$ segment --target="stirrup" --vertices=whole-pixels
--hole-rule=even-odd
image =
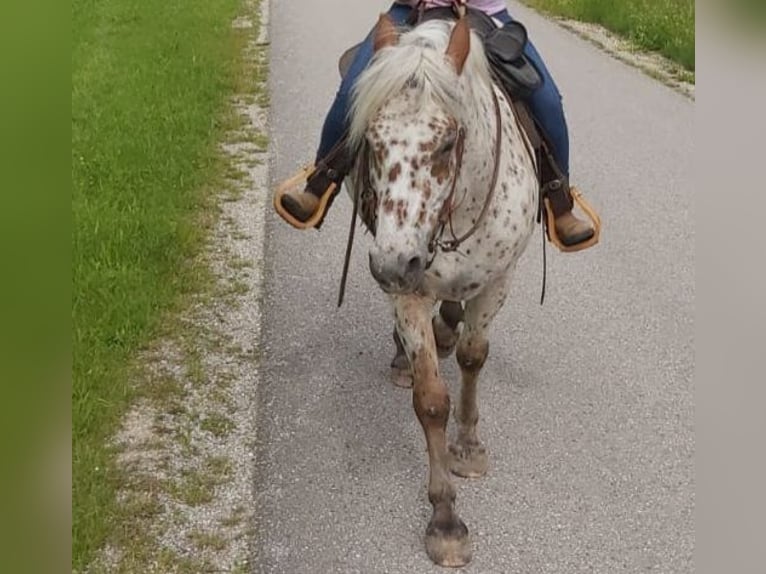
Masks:
[[[592,223],[594,230],[593,236],[589,239],[576,244],[567,246],[561,240],[557,234],[552,206],[548,197],[544,199],[546,215],[546,229],[549,241],[554,244],[557,248],[563,252],[577,252],[588,248],[598,243],[600,237],[601,225],[601,220],[599,216],[577,188],[573,186],[569,190],[574,202],[585,214]]]
[[[302,230],[313,228],[321,224],[327,209],[329,201],[335,194],[337,187],[336,183],[332,182],[319,198],[319,204],[314,214],[309,219],[304,222],[297,219],[288,212],[282,205],[281,201],[283,196],[288,192],[298,188],[302,190],[310,177],[316,170],[315,165],[308,165],[299,172],[281,183],[277,188],[274,194],[273,201],[274,209],[280,217],[295,228]]]

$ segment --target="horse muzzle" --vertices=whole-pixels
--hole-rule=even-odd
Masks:
[[[427,259],[419,253],[385,253],[376,247],[369,252],[369,265],[371,273],[383,291],[389,294],[408,294],[413,292],[421,285],[425,272]]]

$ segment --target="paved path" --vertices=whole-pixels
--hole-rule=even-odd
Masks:
[[[563,90],[572,136],[574,178],[601,212],[604,222],[603,244],[575,256],[550,252],[549,287],[545,307],[538,305],[541,274],[539,234],[522,260],[511,299],[493,326],[490,357],[480,387],[481,431],[492,455],[490,475],[479,481],[457,479],[459,512],[474,535],[474,559],[467,573],[692,572],[694,484],[693,374],[694,252],[691,170],[694,103],[512,2],[512,12],[525,22]],[[357,243],[345,307],[334,308],[350,205],[344,195],[320,232],[296,232],[271,215],[267,225],[267,271],[257,479],[257,571],[276,573],[438,573],[424,554],[421,538],[430,513],[425,486],[427,464],[423,437],[407,391],[390,385],[387,366],[392,353],[388,310],[366,267],[366,240]],[[340,0],[271,2],[272,180],[279,181],[312,156],[323,115],[337,87],[336,57],[369,29],[385,2]],[[454,359],[442,367],[454,395],[458,387]]]

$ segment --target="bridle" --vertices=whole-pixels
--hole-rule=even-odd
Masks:
[[[430,268],[439,250],[445,253],[457,252],[460,246],[478,230],[489,212],[489,207],[494,197],[499,173],[502,144],[502,115],[495,86],[502,91],[511,109],[520,133],[524,134],[513,101],[500,81],[494,81],[491,90],[496,122],[495,138],[493,156],[493,170],[491,182],[481,212],[469,229],[460,236],[456,236],[452,221],[452,215],[459,205],[454,203],[457,185],[461,172],[465,141],[465,127],[459,126],[455,147],[455,170],[453,174],[450,192],[439,212],[438,225],[428,243],[429,259],[426,263],[426,269]],[[376,224],[377,194],[370,180],[369,147],[367,143],[363,143],[358,155],[359,159],[359,172],[361,184],[355,187],[351,220],[338,300],[338,307],[342,306],[360,202],[360,194],[363,190],[365,204],[374,206],[368,212],[369,221],[365,222],[374,234]],[[526,138],[521,135],[534,166],[540,165]],[[443,239],[443,235],[448,228],[451,238]],[[545,290],[545,271],[543,281],[543,301]],[[544,272],[546,267],[544,254]]]
[[[461,171],[464,148],[465,129],[460,127],[455,148],[456,152],[455,166],[450,192],[440,211],[439,218],[439,225],[429,243],[428,248],[429,252],[432,256],[427,264],[426,268],[430,267],[438,248],[443,252],[456,252],[461,244],[473,235],[485,219],[494,196],[499,172],[502,138],[502,117],[499,103],[496,92],[492,88],[492,92],[496,123],[496,128],[493,158],[493,172],[489,190],[486,196],[482,210],[470,228],[459,237],[455,234],[451,216],[460,204],[455,204],[455,196],[457,185]],[[450,230],[451,239],[442,239],[446,228]]]

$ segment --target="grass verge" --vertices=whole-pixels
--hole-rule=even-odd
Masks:
[[[73,240],[72,255],[73,385],[72,408],[73,435],[72,566],[79,571],[107,538],[115,516],[115,485],[119,482],[107,441],[134,394],[130,384],[130,361],[142,347],[170,327],[169,317],[183,306],[185,295],[198,291],[210,279],[205,265],[195,264],[214,219],[215,192],[225,177],[225,164],[216,145],[233,120],[226,98],[236,91],[241,63],[243,39],[232,31],[231,23],[240,5],[240,0],[116,0],[106,3],[93,0],[74,0],[72,11],[72,120]]]
[[[658,52],[681,65],[690,72],[695,71],[695,0],[522,0],[527,4],[548,13],[566,18],[599,24],[614,32],[626,37],[642,48]]]

